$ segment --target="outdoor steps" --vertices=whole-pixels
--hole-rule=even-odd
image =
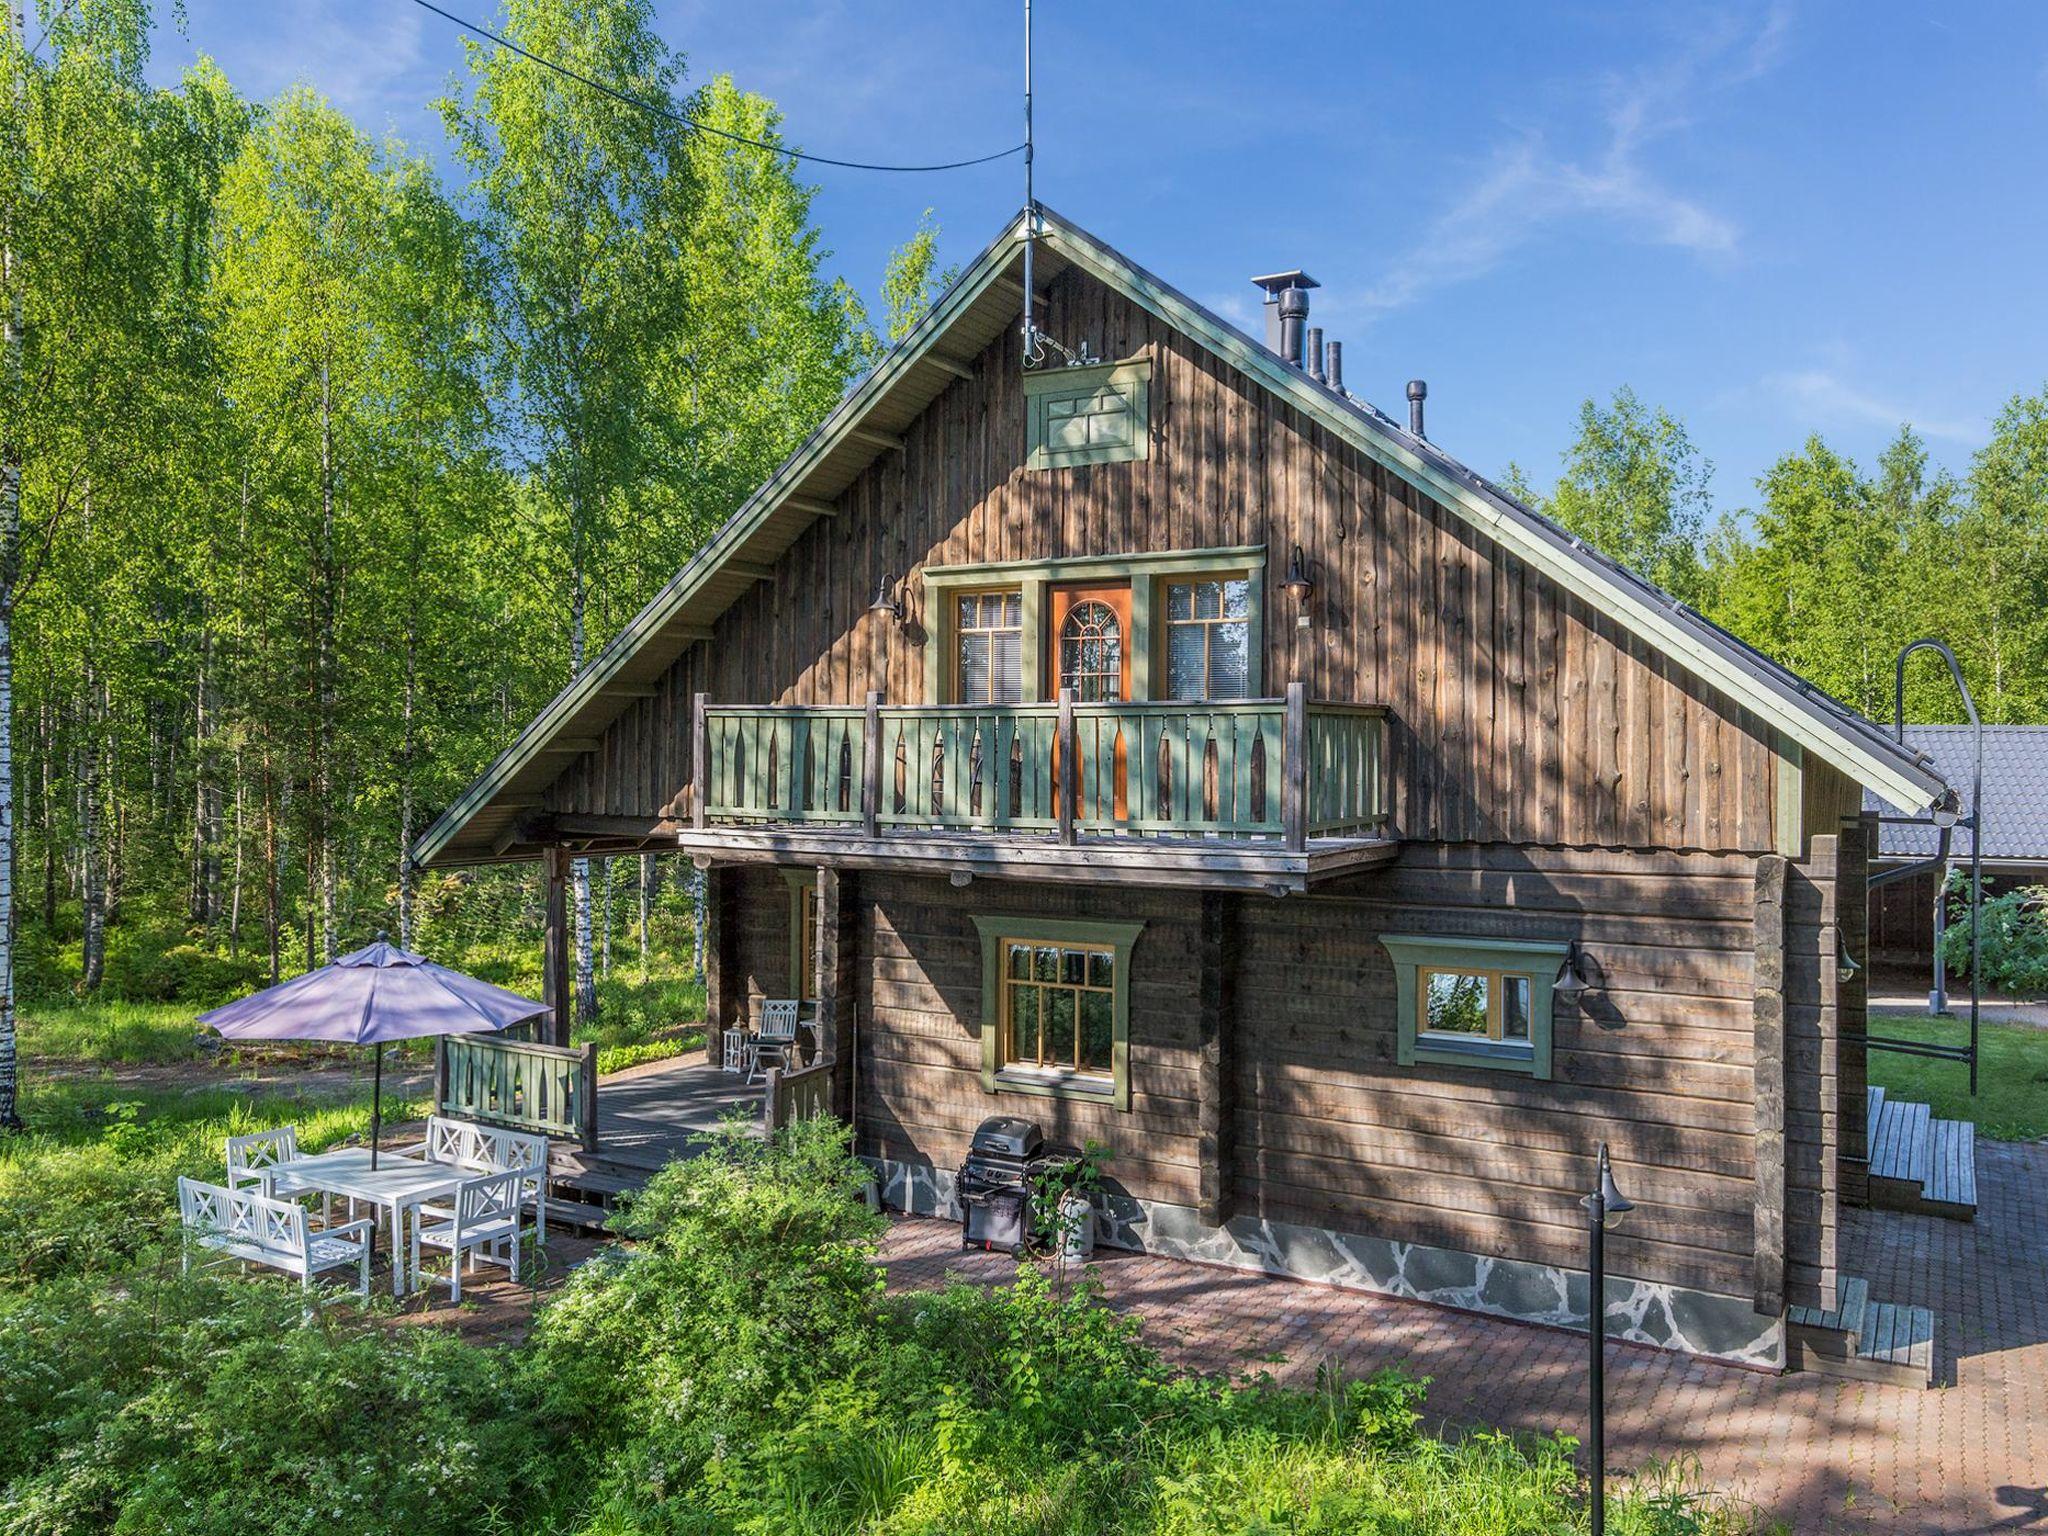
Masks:
[[[1889,1098],[1883,1088],[1872,1086],[1867,1095],[1869,1165],[1868,1196],[1871,1206],[1972,1221],[1977,1207],[1974,1124],[1967,1121],[1936,1119],[1927,1105]]]
[[[1837,1306],[1829,1310],[1795,1305],[1788,1312],[1788,1368],[1849,1379],[1925,1388],[1934,1384],[1934,1315],[1927,1307],[1870,1300],[1868,1283],[1859,1277],[1846,1277],[1840,1282]]]
[[[581,1151],[577,1149],[558,1149],[550,1159],[550,1217],[553,1221],[558,1203],[568,1214],[563,1219],[588,1228],[601,1227],[620,1195],[639,1191],[660,1165],[644,1158]]]

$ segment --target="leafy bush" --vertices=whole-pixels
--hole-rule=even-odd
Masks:
[[[253,991],[267,981],[267,961],[249,952],[236,960],[186,941],[163,947],[160,935],[149,929],[139,932],[118,926],[109,931],[103,994],[116,1001],[188,1003],[198,1009],[221,1004]]]
[[[1982,906],[1981,983],[1985,989],[2027,999],[2048,995],[2048,886],[2019,887],[1985,899]],[[1969,910],[1967,880],[1959,870],[1951,878],[1946,892],[1950,910],[1943,937],[1943,958],[1952,971],[1967,976],[1970,960]]]

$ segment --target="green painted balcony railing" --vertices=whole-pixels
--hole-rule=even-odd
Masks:
[[[437,1039],[435,1102],[438,1113],[558,1138],[571,1136],[587,1149],[596,1147],[596,1046],[558,1047],[488,1035],[454,1036]]]
[[[1386,823],[1385,710],[1375,706],[1309,702],[1297,686],[1285,698],[1206,703],[1141,702],[1082,704],[1072,701],[996,706],[753,706],[712,705],[700,694],[693,722],[694,782],[704,788],[693,815],[704,824],[838,824],[867,830],[939,829],[1050,833],[1069,841],[1082,834],[1272,838],[1298,849],[1311,837],[1375,835]]]

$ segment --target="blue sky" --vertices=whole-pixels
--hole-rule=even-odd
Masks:
[[[1301,265],[1320,280],[1315,320],[1345,344],[1349,387],[1397,413],[1407,377],[1428,378],[1432,436],[1486,474],[1517,460],[1547,485],[1583,397],[1626,384],[1679,416],[1715,466],[1716,501],[1741,508],[1771,461],[1815,431],[1868,465],[1902,420],[1917,425],[1937,462],[1961,472],[2005,399],[2048,385],[2048,176],[2048,7],[2023,0],[1943,8],[1848,1],[1717,7],[1336,3],[1267,7],[1036,0],[1039,196],[1226,316],[1257,323],[1250,274]],[[723,71],[780,102],[798,146],[854,159],[942,159],[1000,148],[1020,136],[1021,5],[1014,0],[937,3],[657,0],[660,28],[698,79]],[[365,124],[444,153],[429,103],[462,57],[458,30],[405,0],[188,0],[185,31],[161,29],[153,71],[166,78],[203,50],[254,96],[307,81]],[[840,272],[872,298],[887,252],[935,207],[949,260],[970,257],[1022,202],[1021,171],[1014,162],[945,176],[883,176],[817,168],[817,213]],[[448,9],[489,24],[495,0],[441,0]]]

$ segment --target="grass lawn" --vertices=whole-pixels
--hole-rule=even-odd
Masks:
[[[1930,1104],[1936,1117],[1974,1121],[1980,1134],[1996,1140],[2029,1141],[2048,1137],[2048,1029],[2019,1025],[1984,1025],[1980,1031],[1979,1094],[1973,1100],[1968,1091],[1968,1069],[1962,1064],[1873,1049],[1869,1054],[1868,1081],[1885,1089],[1888,1095]],[[1870,1018],[1870,1032],[1911,1040],[1948,1044],[1967,1044],[1967,1019],[1930,1019],[1923,1013],[1873,1009]]]

